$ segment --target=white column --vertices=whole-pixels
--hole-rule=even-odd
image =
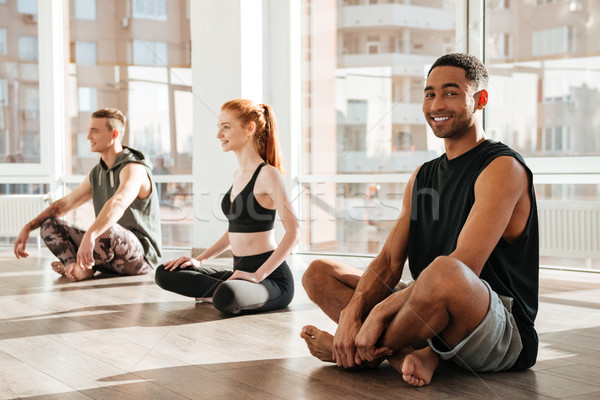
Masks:
[[[65,59],[65,45],[64,14],[65,10],[63,1],[39,1],[38,5],[39,71],[40,115],[40,144],[42,175],[49,176],[50,192],[56,192],[59,188],[60,180],[64,172],[65,143]],[[54,193],[56,198],[58,193]]]
[[[301,0],[267,0],[265,20],[265,102],[271,105],[276,113],[280,142],[284,158],[284,165],[286,172],[284,179],[290,199],[298,217],[299,206],[300,188],[297,182],[300,170],[301,106],[301,26],[300,22],[301,8]],[[275,228],[278,241],[284,233],[282,225],[278,222]]]
[[[226,231],[227,227],[220,205],[223,195],[231,186],[234,170],[238,166],[233,153],[223,153],[216,137],[216,124],[221,105],[226,101],[237,98],[247,98],[263,102],[263,6],[262,0],[201,0],[190,2],[190,13],[192,48],[192,73],[194,101],[193,173],[194,177],[194,248],[207,248]]]

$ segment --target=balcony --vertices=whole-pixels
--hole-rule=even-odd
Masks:
[[[347,54],[338,58],[338,68],[351,68],[374,67],[388,66],[392,67],[392,76],[405,76],[424,77],[426,73],[425,67],[433,64],[439,55],[434,56],[414,54],[388,53],[378,53],[376,54]]]
[[[393,106],[392,115],[392,124],[425,124],[426,122],[422,109],[422,104],[418,103],[398,103]]]
[[[399,103],[392,105],[392,124],[411,124],[418,125],[426,123],[422,110],[422,104],[418,103],[407,103],[399,102]],[[369,126],[369,122],[366,115],[354,114],[338,121],[338,125],[343,126]],[[371,116],[373,120],[379,121],[383,115],[387,114],[388,109],[382,110],[373,116]]]
[[[436,157],[435,151],[418,151],[392,151],[386,154],[379,154],[370,156],[364,151],[346,151],[338,155],[338,173],[342,174],[389,173],[412,172],[420,165]]]
[[[359,29],[366,28],[399,27],[431,30],[438,31],[455,31],[455,18],[456,10],[452,8],[437,8],[398,4],[377,4],[378,5],[343,6],[338,9],[338,29]]]

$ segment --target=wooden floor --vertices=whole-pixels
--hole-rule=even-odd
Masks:
[[[430,386],[422,388],[409,387],[388,364],[376,370],[348,372],[320,362],[310,356],[299,336],[300,328],[309,322],[332,331],[335,326],[307,298],[298,281],[312,257],[295,255],[290,261],[297,281],[295,300],[285,311],[228,318],[209,306],[163,291],[154,284],[152,276],[99,278],[73,284],[49,270],[50,254],[45,250],[33,250],[29,259],[17,262],[9,248],[1,248],[0,255],[0,399],[57,399],[399,399],[600,399],[600,274],[564,271],[543,270],[541,274],[540,310],[537,325],[541,341],[539,361],[530,371],[515,373],[474,374],[443,363]],[[360,267],[368,263],[364,259],[343,258],[347,262]]]

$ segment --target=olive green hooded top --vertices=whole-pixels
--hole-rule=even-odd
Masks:
[[[92,198],[96,216],[100,213],[103,206],[116,192],[120,184],[119,176],[122,168],[129,163],[138,163],[145,167],[152,186],[152,193],[145,199],[135,199],[126,209],[118,224],[132,232],[139,240],[144,249],[146,261],[154,267],[158,266],[158,261],[162,254],[161,248],[162,244],[159,214],[159,199],[151,170],[152,166],[147,155],[141,151],[123,146],[123,151],[118,154],[112,167],[108,168],[102,159],[91,171],[89,176],[92,187]]]

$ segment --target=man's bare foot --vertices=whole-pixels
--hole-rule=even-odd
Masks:
[[[311,325],[303,326],[300,336],[304,339],[311,354],[320,360],[326,362],[334,362],[333,357],[333,341],[334,337],[326,331],[323,331]]]
[[[64,276],[65,274],[65,267],[62,262],[58,261],[55,261],[51,263],[51,265],[52,269],[57,273]]]
[[[72,263],[64,267],[64,275],[73,282],[85,280],[90,278],[95,274],[93,269],[82,268],[76,263]]]
[[[416,386],[423,386],[430,383],[433,375],[438,366],[440,361],[439,356],[429,347],[427,347],[413,352],[404,356],[402,355],[394,356],[388,359],[391,364],[397,371],[401,373],[404,380],[411,385]]]

